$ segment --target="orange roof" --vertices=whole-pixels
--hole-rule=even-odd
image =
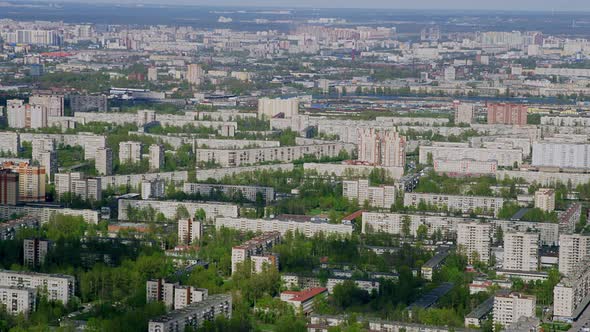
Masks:
[[[317,287],[319,288],[311,288],[306,290],[300,291],[285,291],[281,294],[295,295],[288,300],[290,301],[301,302],[305,302],[309,300],[322,293],[327,292],[327,288],[321,287]]]

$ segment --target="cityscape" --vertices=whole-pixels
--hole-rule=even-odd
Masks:
[[[590,332],[590,4],[584,1],[520,0],[468,5],[464,0],[401,2],[267,1],[206,3],[143,1],[30,1],[0,0],[0,331],[280,332]]]

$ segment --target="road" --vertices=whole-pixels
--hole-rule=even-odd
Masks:
[[[587,328],[590,327],[590,306],[587,306],[579,317],[574,323],[569,331],[570,332],[581,332],[583,328]]]

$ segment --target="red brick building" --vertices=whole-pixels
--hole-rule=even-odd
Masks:
[[[519,125],[527,125],[527,114],[528,106],[521,104],[497,103],[488,104],[487,118],[488,124],[496,124]]]

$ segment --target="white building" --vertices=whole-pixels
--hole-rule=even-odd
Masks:
[[[241,264],[248,260],[253,256],[259,256],[268,255],[273,246],[277,244],[281,241],[281,233],[274,231],[272,232],[266,232],[263,234],[245,242],[241,245],[232,247],[232,274],[236,272],[239,264]],[[253,270],[257,273],[261,271]]]
[[[474,148],[462,146],[445,146],[436,144],[432,146],[420,146],[419,151],[419,164],[427,164],[430,155],[433,161],[438,159],[447,160],[457,160],[470,159],[487,162],[493,160],[497,161],[498,166],[514,166],[514,164],[521,165],[523,158],[523,152],[519,149],[503,149],[481,148]]]
[[[200,240],[203,234],[203,227],[202,222],[194,220],[189,218],[190,219],[182,219],[178,220],[178,243],[181,245],[187,245],[192,244],[196,240]]]
[[[15,286],[0,286],[0,306],[9,314],[14,315],[23,314],[26,316],[31,312],[35,310],[36,304],[36,290],[33,288],[23,288]]]
[[[585,256],[575,265],[570,275],[563,279],[554,289],[554,319],[570,321],[578,318],[590,301],[590,256]]]
[[[575,270],[579,262],[590,255],[590,236],[579,234],[559,234],[559,272],[566,276],[570,276],[574,274]]]
[[[445,174],[452,176],[468,176],[495,175],[499,164],[495,160],[485,161],[480,161],[472,159],[449,160],[443,159],[434,159],[434,168],[435,172]]]
[[[396,193],[395,186],[391,186],[381,185],[383,186],[369,187],[369,180],[358,180],[354,181],[346,180],[343,183],[343,197],[344,197],[350,200],[357,199],[360,205],[363,205],[366,201],[371,207],[390,208],[395,203]]]
[[[198,85],[202,83],[205,75],[205,71],[203,69],[200,64],[189,64],[187,68],[186,80],[187,80],[189,84],[194,85]]]
[[[535,192],[534,198],[535,208],[538,208],[546,212],[552,212],[555,208],[555,190],[550,188],[541,188]]]
[[[152,144],[149,149],[149,166],[150,170],[156,171],[163,167],[164,165],[165,158],[164,149],[163,145],[157,144]]]
[[[151,199],[155,199],[165,197],[165,181],[162,179],[154,179],[150,180],[146,180],[141,182],[141,196],[143,200]]]
[[[328,234],[337,234],[345,236],[351,235],[353,230],[353,226],[349,224],[333,224],[325,222],[313,221],[305,221],[270,219],[251,219],[234,217],[230,218],[219,217],[215,219],[216,228],[225,227],[242,231],[265,232],[279,232],[283,235],[289,231],[294,232],[298,231],[308,237],[321,233]]]
[[[504,199],[499,197],[475,196],[465,196],[427,193],[404,193],[404,206],[411,206],[417,208],[421,202],[427,206],[431,206],[440,209],[446,208],[450,211],[458,211],[465,213],[480,212],[480,213],[497,215],[504,203]]]
[[[456,106],[455,117],[455,124],[470,124],[473,122],[474,108],[474,104],[460,103]]]
[[[536,299],[534,296],[528,296],[517,293],[511,293],[509,294],[499,294],[494,297],[494,301],[493,318],[494,324],[500,324],[504,327],[506,327],[513,323],[517,322],[520,317],[535,317]]]
[[[504,234],[503,269],[507,270],[524,271],[537,271],[539,264],[539,232],[508,232]]]
[[[38,291],[46,294],[49,300],[58,300],[65,304],[74,296],[75,284],[75,280],[73,276],[56,274],[44,274],[32,272],[18,271],[0,270],[0,286],[9,287],[20,287],[36,289]]]
[[[492,225],[488,223],[467,222],[465,223],[459,223],[458,225],[457,242],[458,250],[467,256],[470,263],[477,261],[488,262],[490,258],[492,235]]]
[[[97,171],[100,175],[112,175],[113,154],[111,149],[107,147],[103,147],[96,150],[95,167]]]
[[[203,325],[207,321],[213,321],[219,316],[223,316],[228,319],[231,318],[232,310],[232,299],[231,295],[220,294],[208,296],[204,301],[193,303],[185,307],[168,313],[164,315],[150,320],[148,327],[148,332],[181,332],[190,327],[197,329]]]
[[[64,96],[55,94],[32,94],[29,99],[29,105],[37,105],[47,109],[47,115],[50,117],[60,117],[64,116]]]
[[[378,131],[372,128],[358,129],[358,160],[380,166],[405,167],[406,155],[405,151],[406,143],[405,137],[396,132],[391,130],[385,131]]]
[[[573,168],[586,169],[590,168],[590,144],[563,143],[557,142],[535,142],[533,145],[532,165],[537,166],[546,166],[564,168]]]
[[[273,99],[267,98],[260,98],[258,101],[258,117],[264,117],[268,119],[272,118],[280,113],[284,114],[284,118],[291,118],[298,114],[299,104],[299,98],[293,98],[285,99],[277,98]]]
[[[134,164],[135,163],[140,163],[142,155],[141,152],[142,145],[141,142],[129,141],[119,142],[119,161],[121,164],[128,163]]]

